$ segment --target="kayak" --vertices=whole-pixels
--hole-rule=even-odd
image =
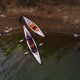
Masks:
[[[22,18],[26,25],[28,25],[31,30],[43,37],[45,37],[45,36],[41,30],[34,22],[27,18],[23,16]]]
[[[25,26],[23,26],[25,37],[27,43],[30,50],[38,62],[40,65],[41,63],[41,61],[38,49],[36,44],[33,38]]]

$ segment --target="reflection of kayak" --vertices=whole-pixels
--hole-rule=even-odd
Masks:
[[[39,63],[40,64],[41,64],[41,60],[39,54],[37,46],[33,38],[25,26],[23,26],[25,36],[26,40],[27,43],[29,48],[36,59]]]
[[[31,30],[40,35],[43,37],[45,37],[45,36],[41,30],[34,22],[23,16],[22,18],[27,25],[28,25]]]

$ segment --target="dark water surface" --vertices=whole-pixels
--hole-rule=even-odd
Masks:
[[[80,39],[78,38],[74,38],[73,35],[70,35],[58,33],[54,33],[46,34],[46,36],[47,37],[43,38],[37,35],[35,36],[34,34],[33,36],[37,44],[43,43],[43,45],[42,46],[38,46],[41,58],[42,63],[41,65],[39,64],[38,63],[29,50],[27,46],[25,41],[24,36],[21,32],[21,34],[16,34],[16,33],[12,35],[8,35],[4,37],[0,38],[0,80],[80,80]],[[18,42],[22,39],[24,39],[24,41],[22,43]],[[30,53],[26,55],[24,54],[27,51]]]

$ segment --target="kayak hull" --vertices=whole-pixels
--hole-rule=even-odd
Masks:
[[[23,16],[24,17],[22,17],[25,22],[29,27],[32,31],[43,37],[45,37],[45,36],[41,30],[34,22]],[[33,27],[36,26],[36,30],[33,29],[32,27]]]
[[[38,49],[36,44],[33,38],[25,26],[23,26],[25,36],[27,44],[31,52],[38,62],[40,65],[41,63],[41,61]],[[36,46],[37,51],[35,52],[33,52],[29,43],[27,39],[27,35],[30,36],[31,36],[35,46]]]

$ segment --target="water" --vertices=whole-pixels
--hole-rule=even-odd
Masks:
[[[58,33],[52,33],[46,34],[46,36],[47,37],[43,38],[37,35],[33,35],[34,38],[37,44],[38,45],[41,43],[43,43],[43,45],[39,47],[40,46],[38,46],[41,57],[42,63],[41,65],[39,64],[38,63],[29,50],[26,44],[23,33],[19,34],[14,33],[13,35],[9,35],[5,36],[0,39],[0,80],[80,80],[80,75],[79,77],[80,69],[80,45],[79,38],[75,38],[71,35],[64,34]],[[22,39],[24,39],[24,41],[22,43],[18,42]],[[26,51],[30,52],[26,55],[24,54]]]

